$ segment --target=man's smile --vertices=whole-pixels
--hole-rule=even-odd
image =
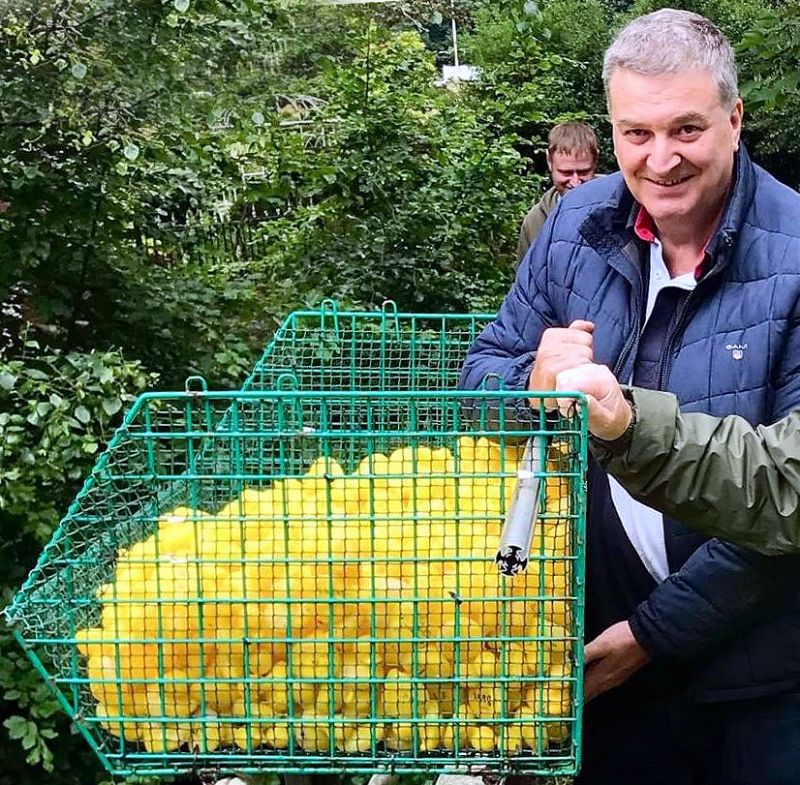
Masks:
[[[680,185],[686,182],[695,175],[689,174],[676,178],[662,179],[658,179],[646,177],[641,178],[656,186],[666,188],[672,188]]]

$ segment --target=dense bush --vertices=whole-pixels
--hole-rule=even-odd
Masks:
[[[43,350],[35,340],[26,340],[15,360],[0,360],[0,576],[0,602],[4,606],[10,601],[12,589],[20,585],[107,440],[136,393],[156,382],[154,376],[145,372],[138,361],[127,361],[117,352],[67,353],[57,350]],[[23,758],[0,743],[2,767],[0,782],[22,782],[26,764],[39,764],[52,773],[55,764],[54,752],[64,761],[71,747],[67,724],[47,688],[0,621],[0,689],[4,702],[0,715],[12,741],[23,746]],[[78,766],[72,778],[65,766],[63,782],[81,782]],[[97,768],[81,746],[79,755]]]

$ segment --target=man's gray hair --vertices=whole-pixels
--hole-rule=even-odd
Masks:
[[[689,11],[665,8],[634,19],[620,31],[604,54],[603,79],[607,99],[609,94],[609,81],[616,68],[628,69],[640,75],[674,74],[693,69],[707,70],[718,87],[721,104],[727,109],[732,108],[738,97],[737,73],[732,47],[722,32],[705,17]]]

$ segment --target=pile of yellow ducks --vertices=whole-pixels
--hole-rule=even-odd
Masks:
[[[185,748],[207,751],[225,747],[295,749],[323,754],[413,750],[540,751],[567,735],[571,711],[572,543],[567,480],[556,475],[547,478],[547,511],[536,528],[528,571],[509,579],[501,576],[494,561],[505,512],[513,492],[522,445],[501,446],[491,439],[462,436],[450,448],[415,445],[366,456],[350,475],[331,457],[319,457],[301,477],[277,480],[265,487],[247,487],[214,514],[183,506],[161,515],[151,536],[118,553],[113,577],[97,593],[102,613],[98,626],[79,630],[76,636],[96,703],[96,717],[110,734],[158,753]]]

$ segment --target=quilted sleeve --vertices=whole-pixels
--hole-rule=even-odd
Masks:
[[[751,627],[775,601],[781,587],[797,573],[798,557],[788,556],[781,557],[765,556],[714,538],[698,548],[681,569],[663,581],[637,609],[629,621],[633,635],[652,658],[667,661],[688,660],[710,651]]]

